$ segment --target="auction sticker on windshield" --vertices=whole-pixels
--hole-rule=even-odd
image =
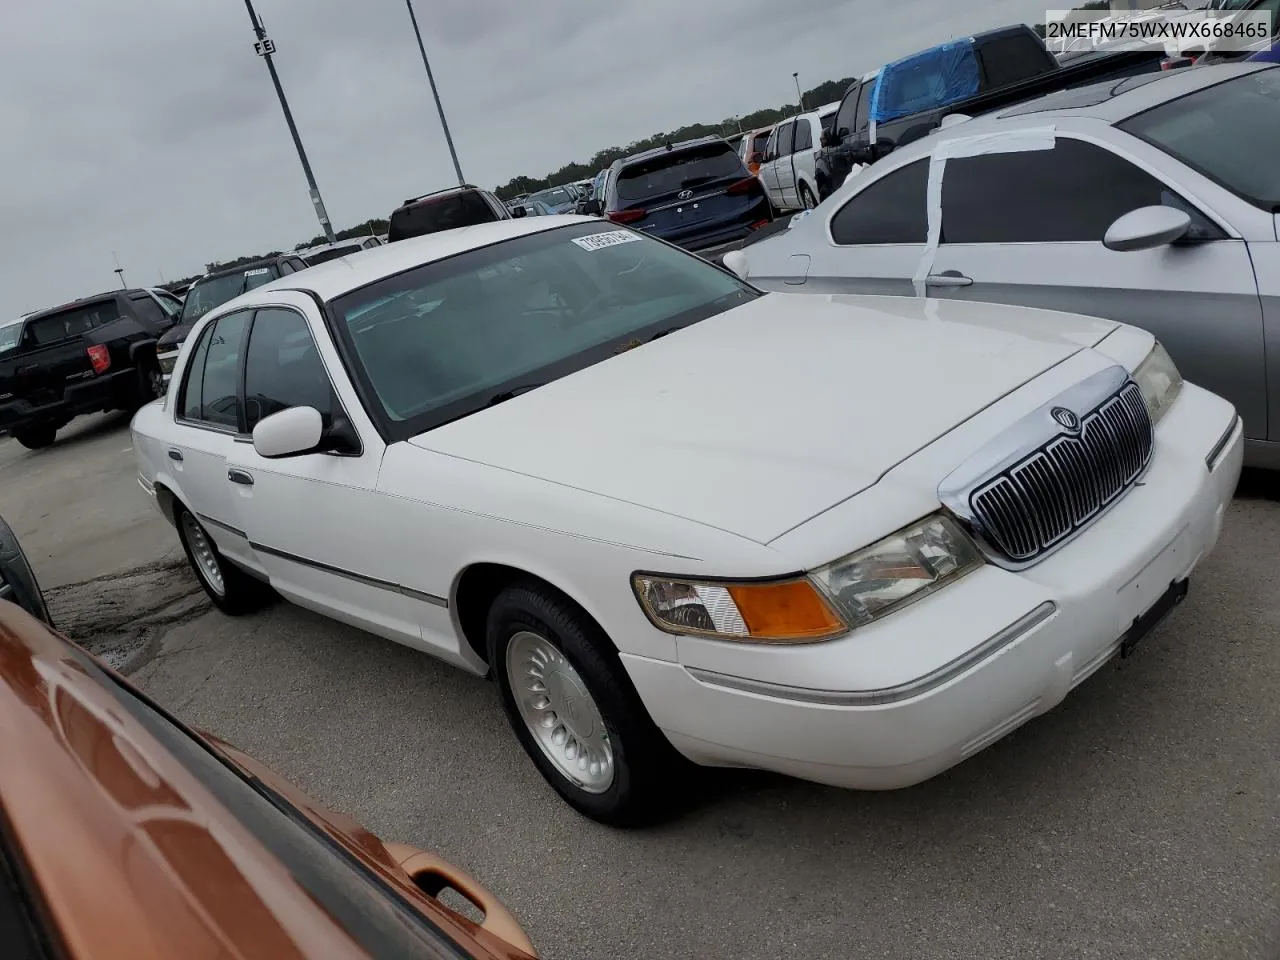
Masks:
[[[585,250],[592,251],[620,244],[638,241],[641,237],[629,231],[609,231],[571,239],[576,244]]]
[[[269,268],[257,268],[243,272],[245,277],[264,275],[269,273]]]

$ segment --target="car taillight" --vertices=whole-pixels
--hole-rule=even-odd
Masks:
[[[613,222],[621,224],[632,223],[644,219],[647,215],[647,211],[643,209],[627,209],[623,210],[611,211],[607,213],[607,218]]]
[[[95,374],[100,374],[106,371],[111,365],[111,360],[108,349],[105,345],[92,345],[87,348],[87,354]]]
[[[759,179],[755,177],[747,177],[733,183],[726,190],[726,194],[741,194],[757,192],[762,189]]]

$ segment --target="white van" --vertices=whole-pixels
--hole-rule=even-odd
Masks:
[[[821,137],[823,130],[832,123],[840,102],[835,102],[778,124],[768,141],[758,175],[775,210],[811,209],[816,207],[821,197],[817,181],[817,161],[821,152]]]

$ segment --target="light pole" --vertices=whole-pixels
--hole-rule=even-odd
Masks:
[[[795,82],[797,91],[799,108],[801,112],[804,112],[804,105],[803,96],[798,79],[798,72],[793,72],[793,79]]]
[[[336,242],[335,235],[299,135],[272,59],[275,48],[274,42],[268,38],[250,0],[245,0],[245,4],[252,23],[256,38],[254,46],[255,52],[265,60],[288,127],[293,140],[308,183],[311,199],[322,228],[329,243]]]
[[[406,4],[422,58],[448,148],[450,153],[459,185],[465,184],[458,158],[447,123],[441,100],[436,86],[414,10],[412,0],[406,0]]]

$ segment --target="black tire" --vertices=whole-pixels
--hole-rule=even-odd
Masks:
[[[798,193],[802,209],[812,209],[816,207],[819,202],[806,183],[800,183]]]
[[[13,436],[22,446],[33,450],[46,448],[54,444],[57,428],[50,425],[38,425],[13,430]]]
[[[268,585],[250,576],[222,557],[201,522],[183,506],[176,504],[175,521],[179,538],[196,578],[215,607],[229,616],[240,616],[258,611],[271,602],[276,596]],[[203,547],[207,549],[223,588],[218,590],[212,572],[206,573],[198,554],[203,555]],[[203,544],[192,541],[203,538]]]
[[[693,765],[680,756],[656,727],[627,676],[612,641],[569,599],[539,584],[530,582],[513,585],[500,592],[489,610],[486,632],[489,660],[509,722],[524,749],[547,782],[576,810],[595,821],[614,826],[636,826],[656,821],[671,813],[683,793],[672,785],[687,784]],[[513,637],[526,630],[549,642],[566,658],[577,673],[603,719],[612,751],[614,773],[612,781],[604,792],[590,793],[571,781],[546,755],[522,717],[507,669],[507,652]]]

